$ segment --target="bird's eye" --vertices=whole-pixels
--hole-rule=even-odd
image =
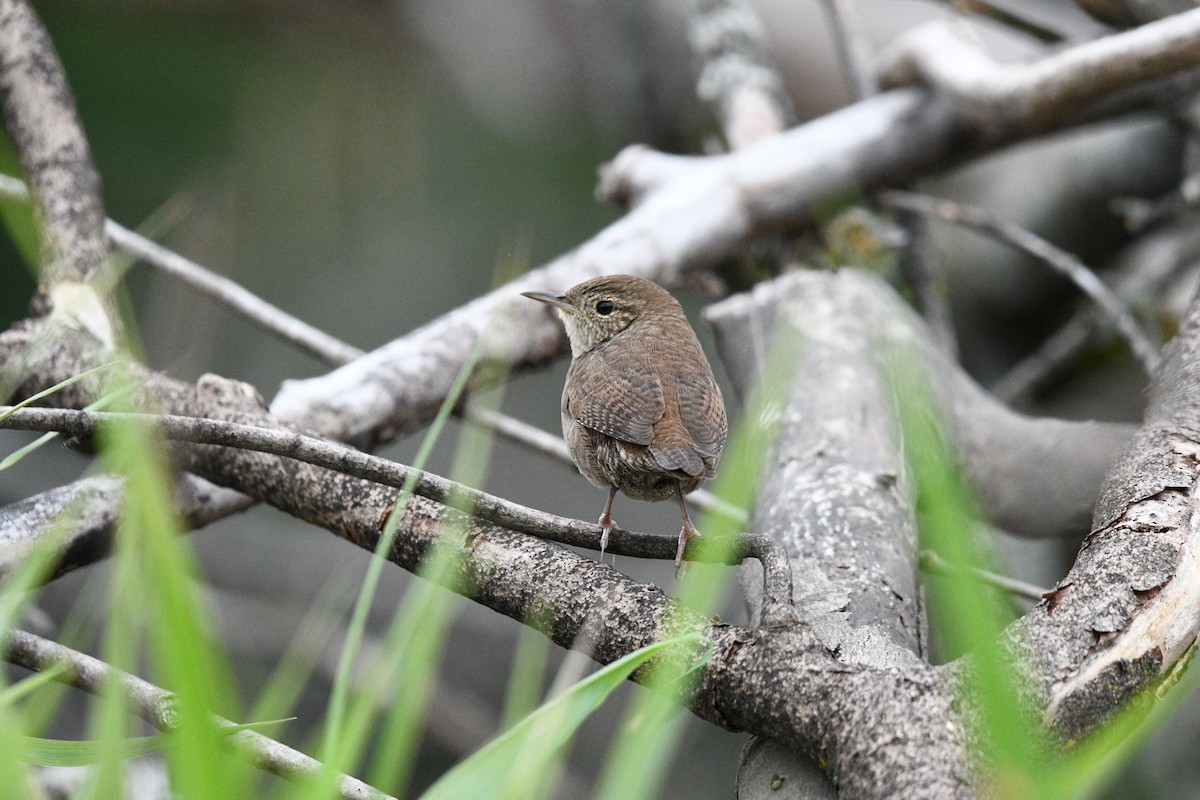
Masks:
[[[598,314],[606,316],[612,313],[615,307],[613,302],[610,300],[601,300],[596,303],[595,308]]]

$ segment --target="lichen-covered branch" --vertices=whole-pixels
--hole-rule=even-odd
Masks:
[[[1200,64],[1200,10],[1193,10],[1063,50],[1029,64],[999,64],[984,53],[966,36],[962,20],[930,23],[905,33],[880,59],[884,85],[892,87],[925,83],[951,99],[958,110],[977,129],[990,132],[1018,129],[1030,132],[1047,129],[1076,114],[1087,105],[1119,91],[1147,81],[1166,77]]]
[[[103,233],[105,214],[100,192],[100,182],[64,71],[49,36],[30,6],[23,0],[1,0],[0,5],[0,102],[4,124],[36,195],[44,247],[42,270],[43,286],[52,287],[64,281],[85,282],[96,275],[108,254]]]
[[[1067,737],[1077,737],[1103,720],[1121,702],[1168,670],[1195,641],[1200,628],[1200,587],[1195,564],[1200,555],[1200,515],[1197,503],[1200,449],[1200,298],[1196,299],[1175,338],[1168,345],[1151,387],[1150,402],[1143,425],[1109,475],[1098,503],[1092,529],[1073,567],[1046,599],[1015,625],[1010,637],[1034,665],[1035,689],[1044,703],[1046,719]]]

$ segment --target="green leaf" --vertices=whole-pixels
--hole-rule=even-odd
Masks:
[[[0,199],[0,221],[7,231],[16,249],[26,264],[31,275],[36,279],[40,265],[40,239],[32,204],[29,199],[18,199],[6,197]],[[7,135],[0,132],[0,173],[25,179],[11,142]]]
[[[200,595],[195,561],[175,508],[166,449],[153,426],[122,419],[100,427],[96,434],[104,467],[125,478],[125,502],[116,540],[110,636],[118,624],[124,629],[117,638],[126,638],[109,662],[124,670],[134,669],[136,620],[144,620],[153,670],[151,680],[173,689],[177,726],[163,748],[174,788],[185,797],[219,797],[248,796],[249,766],[231,756],[212,714],[238,717],[231,667],[224,652],[210,635],[214,627]],[[108,796],[117,782],[113,768],[120,760],[119,743],[124,734],[114,708],[105,708],[99,737],[108,748],[100,765],[106,779],[96,790],[99,796]]]
[[[455,800],[466,797],[482,800],[504,796],[520,796],[525,789],[521,782],[536,779],[589,715],[637,668],[665,649],[682,645],[703,643],[705,638],[696,632],[660,642],[635,651],[591,675],[541,707],[444,775],[422,796],[423,800]]]
[[[0,415],[0,421],[16,410],[25,407],[39,399],[53,393],[94,373],[118,363],[113,361],[74,376],[28,398]],[[19,448],[0,461],[0,471],[10,468],[25,457],[59,436],[58,432],[47,432],[37,439]],[[114,392],[109,392],[84,408],[85,411],[101,410],[117,399],[128,393],[127,388]]]
[[[22,736],[20,761],[31,764],[55,767],[75,767],[95,764],[105,756],[107,744],[94,740],[62,740]],[[171,733],[151,736],[124,738],[119,745],[123,758],[134,758],[160,751],[166,746]],[[219,727],[219,733],[226,736],[246,730],[278,724],[288,720],[276,720]]]
[[[41,687],[54,681],[69,669],[69,665],[59,662],[52,667],[22,680],[0,691],[0,707],[10,705],[27,696]]]
[[[103,757],[104,745],[97,740],[60,740],[21,736],[20,760],[29,764],[54,767],[75,767],[95,764]],[[122,757],[127,759],[146,755],[161,750],[165,745],[163,734],[155,736],[127,738],[120,743]]]
[[[77,374],[31,396],[11,407],[0,414],[1,421],[17,410],[28,406],[39,400],[96,373],[111,367],[119,362],[111,361]]]

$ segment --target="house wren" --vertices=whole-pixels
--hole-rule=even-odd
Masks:
[[[588,280],[562,293],[531,291],[522,295],[555,307],[566,328],[573,356],[562,395],[561,416],[564,437],[577,469],[594,484],[610,491],[600,519],[602,556],[610,534],[617,526],[610,513],[617,490],[635,499],[655,501],[676,497],[683,517],[675,563],[677,575],[687,540],[697,533],[690,520],[683,497],[715,474],[715,467],[726,440],[728,428],[722,397],[701,347],[678,302],[667,291],[647,280],[625,274]]]

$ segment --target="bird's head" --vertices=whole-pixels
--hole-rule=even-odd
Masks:
[[[682,318],[682,311],[678,303],[668,292],[649,280],[627,275],[613,275],[600,277],[583,282],[562,293],[539,291],[522,292],[523,296],[551,305],[557,310],[564,324],[571,346],[573,356],[578,356],[613,338],[637,322],[677,315]]]

